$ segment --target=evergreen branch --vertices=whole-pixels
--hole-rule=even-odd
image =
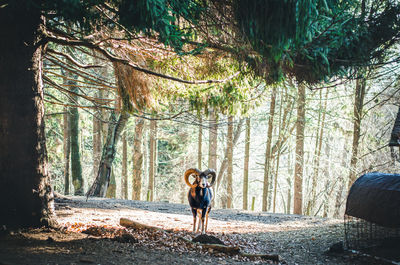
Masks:
[[[138,71],[151,75],[166,79],[177,82],[188,84],[207,84],[224,83],[238,76],[240,72],[236,72],[236,73],[224,79],[220,80],[198,80],[190,81],[156,72],[139,66],[126,59],[121,58],[114,55],[109,52],[105,49],[98,46],[89,41],[73,39],[69,39],[61,37],[52,36],[47,33],[46,36],[48,41],[49,41],[63,45],[70,46],[81,46],[96,50],[104,55],[108,59],[113,62],[118,62],[126,65]]]

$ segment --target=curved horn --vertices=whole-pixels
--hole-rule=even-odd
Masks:
[[[189,176],[193,174],[197,176],[199,176],[201,173],[201,171],[195,168],[191,168],[187,170],[184,174],[184,179],[186,184],[191,187],[192,187],[196,186],[192,184],[189,182]]]
[[[209,185],[212,186],[213,186],[216,180],[216,172],[212,169],[208,169],[204,171],[203,174],[207,176],[210,175],[212,176],[212,179]]]

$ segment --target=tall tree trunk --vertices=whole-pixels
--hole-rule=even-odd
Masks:
[[[127,145],[126,132],[124,132],[122,136],[122,165],[121,190],[121,194],[123,199],[128,199],[128,171],[127,166],[128,162],[127,155]]]
[[[132,200],[140,200],[142,188],[142,180],[143,158],[143,154],[142,150],[143,142],[143,134],[144,120],[141,118],[136,118],[135,132],[135,136],[133,144],[133,171],[132,176],[133,174],[132,181]]]
[[[149,153],[150,145],[149,147],[150,128],[149,123],[144,123],[143,139],[143,143],[142,147],[143,151],[143,172],[142,170],[143,175],[142,180],[145,180],[148,188],[149,174],[149,169],[148,171],[149,165]],[[145,195],[147,200],[148,189],[147,191],[146,195]]]
[[[68,107],[64,107],[63,122],[63,136],[64,166],[64,194],[67,194],[66,195],[70,193],[70,137],[69,116],[69,111]]]
[[[277,146],[277,150],[279,150],[276,156],[276,162],[274,178],[273,197],[273,213],[277,212],[276,211],[277,198],[278,178],[280,160],[281,148],[280,146]],[[276,144],[280,144],[282,136],[285,124],[284,125],[284,121],[285,117],[282,116],[282,110],[286,96],[286,94],[284,97],[283,93],[280,98],[279,111],[279,118],[278,129],[279,127],[278,138]],[[287,115],[285,110],[289,108],[287,107],[286,107],[284,112],[283,115]],[[287,88],[285,92],[287,95]]]
[[[44,128],[44,112],[42,74],[42,59],[44,48],[40,32],[43,23],[40,10],[35,8],[41,4],[36,0],[29,8],[25,8],[27,5],[12,1],[7,5],[0,7],[0,30],[1,34],[0,43],[0,166],[0,207],[1,211],[0,224],[12,227],[51,225],[55,224],[54,211],[54,199],[47,167],[47,159]]]
[[[217,173],[217,153],[218,145],[218,119],[214,110],[213,109],[210,113],[210,117],[209,138],[209,143],[208,164],[208,168],[214,169]],[[217,179],[217,183],[219,186],[219,183]]]
[[[143,140],[143,135],[144,119],[140,118],[136,119],[135,131],[133,159],[133,171],[132,194],[132,200],[140,200],[141,198],[142,175],[143,162],[143,158],[144,156],[142,150]]]
[[[292,159],[291,155],[292,153],[290,149],[288,151],[288,167],[287,183],[288,187],[287,196],[287,200],[286,213],[289,214],[291,213],[292,191],[292,187],[293,183],[292,179],[293,174]]]
[[[100,109],[96,109],[94,114],[92,118],[93,128],[92,134],[93,136],[93,172],[92,177],[93,175],[95,179],[96,174],[97,174],[101,158],[102,138],[102,123],[100,119],[98,118],[102,117],[102,113]],[[99,98],[102,98],[102,93],[99,92],[98,95]]]
[[[273,88],[271,95],[270,110],[268,123],[267,140],[265,156],[264,171],[263,191],[262,204],[262,211],[267,211],[268,203],[269,178],[270,165],[271,155],[271,145],[272,139],[273,125],[275,110],[276,93],[277,89],[274,85]]]
[[[275,171],[274,180],[273,197],[273,213],[277,212],[276,211],[277,197],[278,179],[279,174],[280,156],[281,152],[278,152],[277,156],[276,157],[276,162]]]
[[[350,188],[353,183],[356,179],[358,156],[358,149],[361,132],[361,128],[362,114],[364,102],[366,86],[366,80],[362,77],[356,81],[355,97],[354,108],[353,133],[352,154],[350,164],[350,172],[349,177],[348,188]]]
[[[232,208],[233,206],[233,177],[233,117],[229,115],[228,119],[228,123],[227,142],[227,149],[228,157],[227,155],[228,160],[227,173],[227,208]]]
[[[325,145],[326,160],[323,174],[326,178],[325,183],[325,190],[330,192],[325,192],[324,197],[323,217],[327,217],[329,212],[329,206],[330,198],[331,196],[335,185],[332,183],[330,171],[330,144],[328,141]],[[328,136],[327,139],[329,139]]]
[[[199,116],[199,121],[198,138],[198,154],[197,158],[198,162],[198,169],[202,170],[202,138],[203,132],[202,121],[202,117],[200,113],[199,112],[198,118]]]
[[[302,186],[303,182],[304,152],[304,139],[305,117],[305,101],[306,95],[305,88],[304,84],[299,84],[298,87],[297,112],[296,131],[295,169],[294,176],[294,203],[293,214],[302,214],[303,194],[303,190]]]
[[[148,192],[148,196],[150,201],[154,201],[155,184],[156,158],[156,126],[157,128],[156,120],[151,120],[150,123],[150,138],[149,143],[150,147],[149,156],[149,173]]]
[[[80,151],[79,128],[79,113],[77,107],[70,107],[70,129],[71,135],[70,133],[71,145],[71,165],[72,183],[74,187],[74,195],[84,195],[84,186],[83,182],[81,160]],[[75,81],[69,79],[67,83],[69,85],[72,92],[77,94],[79,91]],[[74,95],[70,95],[72,100],[71,104],[76,105],[78,104],[78,96]],[[78,78],[75,76],[70,76],[74,79]]]
[[[87,197],[92,196],[105,197],[108,187],[110,183],[111,175],[112,164],[114,160],[116,152],[116,147],[121,134],[129,118],[129,114],[122,112],[117,120],[114,112],[111,112],[110,117],[108,129],[107,139],[105,144],[103,148],[102,156],[99,167],[98,173],[94,182],[91,187],[87,193]]]
[[[246,127],[245,146],[244,169],[243,188],[243,208],[244,210],[248,210],[248,192],[249,178],[248,180],[249,172],[249,167],[250,147],[250,129],[251,131],[250,122],[250,118],[246,118]]]
[[[74,187],[74,195],[83,195],[84,192],[83,187],[82,169],[80,160],[79,129],[79,114],[77,108],[73,107],[71,110],[70,121],[71,135],[71,167],[72,183]]]

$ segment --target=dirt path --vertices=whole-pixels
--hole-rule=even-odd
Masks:
[[[192,217],[188,206],[179,204],[170,204],[166,202],[147,202],[92,198],[87,203],[83,197],[68,197],[57,199],[56,208],[59,224],[69,231],[57,231],[43,229],[14,232],[0,237],[0,264],[194,264],[279,264],[260,259],[252,260],[235,255],[231,256],[186,243],[178,238],[193,239],[196,235],[190,232],[192,225]],[[280,264],[366,264],[348,255],[329,256],[323,253],[333,244],[343,240],[343,220],[317,218],[293,215],[258,213],[234,210],[213,209],[210,216],[209,233],[231,246],[238,246],[247,253],[258,253],[279,254],[283,260]],[[172,233],[150,233],[136,231],[131,238],[103,236],[110,230],[117,231],[123,227],[118,226],[120,218],[127,218],[142,223],[173,231]],[[102,237],[73,232],[70,231],[82,231],[91,227],[104,229]]]

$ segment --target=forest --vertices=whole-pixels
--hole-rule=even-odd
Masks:
[[[55,191],[66,194],[83,195],[87,192],[99,172],[99,164],[108,163],[111,170],[106,197],[153,201],[164,200],[172,202],[185,203],[187,199],[182,174],[188,168],[213,168],[217,171],[216,207],[335,217],[342,216],[348,188],[358,176],[371,171],[396,172],[396,152],[387,147],[398,108],[398,67],[395,50],[387,63],[374,62],[345,76],[334,76],[323,81],[303,83],[291,78],[277,82],[262,78],[251,68],[220,47],[202,49],[199,53],[182,55],[158,43],[151,36],[131,41],[112,39],[104,39],[105,47],[111,46],[115,55],[147,69],[192,80],[210,80],[209,83],[191,85],[138,71],[121,62],[110,62],[109,58],[91,48],[70,46],[57,43],[48,45],[43,70],[46,135],[50,173]],[[96,38],[101,39],[120,32],[100,32]],[[217,32],[224,30],[220,20],[213,29]],[[296,161],[301,161],[301,173],[295,173]],[[300,153],[296,147],[300,136],[303,149]],[[215,39],[216,45],[223,46],[227,40]],[[214,3],[215,13],[222,7]],[[299,188],[299,196],[295,195],[295,186]],[[226,32],[225,39],[235,32]],[[216,37],[211,32],[206,38]]]
[[[292,214],[316,217],[343,219],[349,189],[359,176],[369,172],[397,173],[400,160],[400,133],[399,77],[400,3],[392,0],[371,1],[367,0],[289,0],[285,1],[237,0],[210,1],[206,0],[160,0],[22,1],[0,0],[0,143],[0,208],[3,213],[0,222],[3,227],[36,227],[57,225],[53,197],[90,199],[100,197],[137,201],[187,204],[188,188],[184,179],[185,170],[192,168],[216,170],[213,209],[233,209],[257,213]]]

